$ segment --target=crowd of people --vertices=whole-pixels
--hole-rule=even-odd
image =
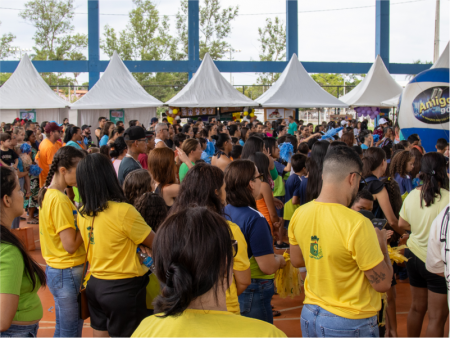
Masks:
[[[61,125],[54,121],[38,123],[18,119],[1,125],[0,144],[1,193],[0,300],[1,309],[0,336],[36,336],[44,312],[37,291],[47,286],[54,298],[56,318],[55,337],[82,337],[84,321],[81,313],[87,309],[95,337],[204,336],[245,336],[284,337],[285,333],[273,326],[274,317],[281,315],[271,304],[276,288],[275,273],[289,264],[298,269],[303,280],[305,297],[299,325],[303,336],[397,336],[396,281],[410,283],[412,302],[407,321],[407,336],[420,336],[425,316],[428,312],[427,336],[442,336],[449,311],[447,300],[449,276],[449,211],[448,140],[436,140],[436,151],[426,152],[417,133],[402,140],[400,128],[384,117],[373,131],[368,128],[368,121],[330,121],[315,126],[292,118],[262,123],[254,117],[236,121],[220,121],[214,116],[205,121],[188,119],[183,127],[177,118],[172,124],[153,118],[148,129],[136,120],[114,123],[101,116],[92,136],[92,125],[75,126],[65,119]],[[46,264],[44,269],[34,261],[14,232],[25,213],[27,224],[39,224],[40,249]],[[405,245],[406,263],[392,263],[389,253],[390,248]],[[375,220],[385,220],[382,227],[375,227]],[[287,251],[291,254],[288,263],[282,253]]]

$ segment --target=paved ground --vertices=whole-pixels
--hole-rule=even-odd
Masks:
[[[274,305],[275,309],[281,312],[281,316],[275,318],[274,323],[278,328],[285,332],[288,337],[296,337],[301,336],[300,322],[299,319],[301,313],[303,301],[303,295],[293,299],[289,298],[282,299],[278,296],[274,296],[272,304]],[[40,326],[38,334],[39,337],[53,337],[55,325],[54,300],[48,288],[42,289],[38,292],[44,308],[44,317],[40,322]],[[411,302],[411,298],[409,284],[398,283],[396,287],[397,289],[397,308],[398,336],[405,337],[407,333],[406,328],[406,324],[407,316]],[[38,229],[38,225],[28,225],[23,220],[20,227],[33,227],[36,246],[36,250],[31,252],[32,257],[44,268],[45,262],[42,257],[40,250]],[[88,320],[84,323],[83,337],[91,337],[93,333]],[[425,335],[428,320],[426,317],[422,331],[422,336]],[[449,322],[447,319],[445,336],[449,335]]]

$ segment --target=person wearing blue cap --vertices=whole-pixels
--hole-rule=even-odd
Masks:
[[[154,117],[151,120],[150,124],[149,131],[153,131],[154,133],[157,123],[158,125],[158,118]]]

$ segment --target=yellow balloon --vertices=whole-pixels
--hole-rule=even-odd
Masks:
[[[172,112],[175,116],[178,112],[178,110],[177,109],[173,109]]]
[[[251,114],[250,112],[250,117],[254,117],[255,116],[253,112]]]
[[[248,116],[249,113],[246,111],[244,112],[244,116]]]
[[[175,119],[169,116],[167,116],[167,119],[170,124],[173,124],[173,121]]]

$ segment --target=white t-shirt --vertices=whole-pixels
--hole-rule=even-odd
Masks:
[[[444,273],[447,282],[447,286],[449,286],[450,280],[450,250],[450,236],[449,227],[450,205],[443,209],[435,219],[432,224],[430,229],[426,262],[426,266],[427,270],[433,273]],[[449,299],[449,308],[450,306],[450,297]],[[443,263],[447,261],[447,264]]]

